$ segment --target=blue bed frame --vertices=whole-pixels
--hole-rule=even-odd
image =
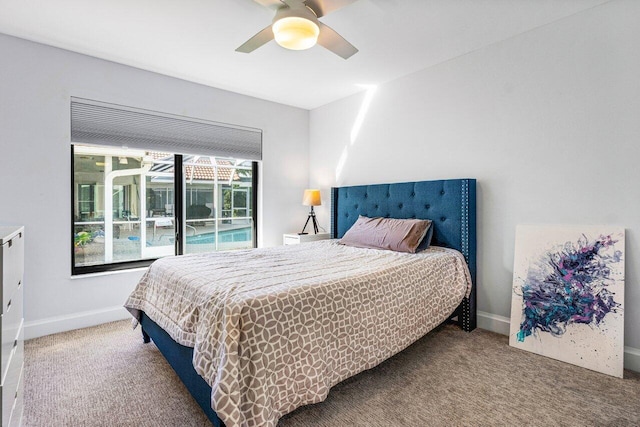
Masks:
[[[333,238],[342,237],[360,215],[372,217],[379,216],[385,217],[431,219],[435,226],[432,244],[456,249],[463,254],[469,266],[473,284],[470,297],[465,299],[451,317],[466,331],[472,331],[476,325],[476,179],[454,179],[452,180],[427,181],[342,187],[332,188],[331,234]],[[141,323],[144,342],[153,341],[175,371],[215,427],[225,426],[210,406],[211,387],[195,371],[192,364],[193,349],[176,343],[170,336],[142,312]]]

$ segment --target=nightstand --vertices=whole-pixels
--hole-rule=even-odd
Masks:
[[[308,234],[300,235],[296,233],[292,233],[288,234],[283,234],[283,245],[292,245],[314,241],[321,240],[330,239],[330,234],[328,233]]]

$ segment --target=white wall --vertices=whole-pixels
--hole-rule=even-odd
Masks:
[[[69,98],[76,96],[263,129],[263,159],[260,177],[261,199],[259,206],[259,241],[261,246],[281,245],[282,233],[297,230],[306,216],[306,210],[300,203],[303,190],[308,185],[308,111],[215,89],[7,36],[0,34],[0,200],[0,224],[25,224],[26,249],[25,282],[25,314],[27,338],[126,317],[126,312],[121,306],[141,275],[140,271],[71,280],[71,187]]]
[[[626,227],[626,281],[625,346],[640,348],[640,256],[640,166],[640,2],[628,0],[609,3],[377,87],[356,139],[352,142],[350,137],[367,94],[355,95],[311,111],[310,122],[311,185],[322,187],[327,198],[330,186],[467,177],[478,178],[479,276],[478,309],[489,314],[508,318],[510,312],[515,226],[522,223],[614,224]],[[318,217],[327,227],[329,219],[328,206],[318,208]]]

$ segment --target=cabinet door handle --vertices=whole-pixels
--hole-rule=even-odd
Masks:
[[[12,300],[9,300],[8,304],[7,305],[7,312],[9,312],[11,308]]]
[[[18,287],[19,289],[22,284],[22,283],[21,279],[18,283],[17,289]]]
[[[16,348],[18,344],[18,340],[16,340],[18,339],[14,340],[13,348],[15,349]]]

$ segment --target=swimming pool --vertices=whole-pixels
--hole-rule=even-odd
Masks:
[[[246,242],[251,241],[252,229],[251,227],[246,227],[244,228],[240,228],[228,230],[222,230],[218,232],[219,239],[219,243]],[[216,244],[216,232],[211,232],[209,233],[204,233],[196,235],[188,235],[186,238],[186,244]]]

